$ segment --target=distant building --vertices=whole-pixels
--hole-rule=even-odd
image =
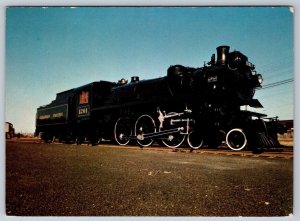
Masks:
[[[282,120],[279,122],[285,125],[286,125],[288,131],[289,130],[293,130],[294,126],[293,125],[293,120]]]
[[[6,139],[10,139],[14,137],[15,135],[15,130],[12,123],[8,122],[5,122],[5,131]]]
[[[293,120],[281,120],[280,123],[286,126],[287,130],[287,134],[286,132],[285,137],[288,137],[293,138],[294,131]]]

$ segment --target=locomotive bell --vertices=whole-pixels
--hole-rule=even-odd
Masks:
[[[231,47],[227,46],[220,46],[216,48],[217,52],[217,64],[220,65],[226,65],[227,63],[227,59],[229,52],[229,48]]]
[[[123,78],[119,80],[118,83],[120,85],[128,84],[127,83],[128,81]]]

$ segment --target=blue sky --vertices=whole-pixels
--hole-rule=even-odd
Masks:
[[[232,50],[236,49],[247,55],[250,61],[256,65],[256,70],[264,76],[264,84],[271,83],[294,78],[293,14],[289,7],[189,7],[147,8],[143,7],[123,8],[105,7],[71,8],[14,7],[6,9],[6,29],[5,106],[6,120],[13,123],[17,131],[28,132],[34,132],[36,107],[50,103],[55,98],[56,93],[95,81],[106,80],[115,82],[123,77],[127,79],[134,75],[138,75],[142,79],[148,79],[166,75],[166,70],[170,65],[179,64],[195,67],[202,67],[204,61],[209,61],[211,55],[219,45],[229,45]],[[255,110],[272,116],[278,116],[282,119],[293,119],[294,90],[293,83],[289,83],[267,89],[257,91],[256,96],[265,108]]]

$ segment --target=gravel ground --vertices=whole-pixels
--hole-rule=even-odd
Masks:
[[[287,216],[293,213],[293,159],[271,159],[259,157],[246,157],[215,154],[198,154],[164,151],[121,148],[114,148],[103,146],[96,147],[55,144],[43,144],[8,142],[6,148],[6,215],[23,216]]]

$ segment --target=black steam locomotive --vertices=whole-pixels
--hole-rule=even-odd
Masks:
[[[41,134],[42,139],[48,142],[57,139],[66,142],[75,142],[80,143],[88,139],[93,145],[97,144],[103,139],[113,140],[120,145],[126,145],[133,142],[143,147],[150,146],[155,140],[159,145],[175,148],[184,144],[193,149],[198,149],[204,145],[216,147],[225,142],[231,150],[241,150],[246,147],[271,147],[279,145],[277,138],[277,119],[268,118],[263,114],[242,110],[240,106],[262,107],[259,101],[253,98],[255,89],[261,86],[263,80],[261,75],[256,73],[254,64],[250,63],[245,55],[238,51],[229,52],[229,46],[219,46],[217,50],[217,60],[214,53],[210,61],[201,68],[186,67],[181,65],[176,65],[168,67],[167,76],[148,80],[141,80],[136,76],[132,77],[130,84],[123,78],[116,83],[105,81],[94,82],[83,86],[62,92],[57,94],[56,99],[49,104],[38,108],[36,116],[36,134]]]

